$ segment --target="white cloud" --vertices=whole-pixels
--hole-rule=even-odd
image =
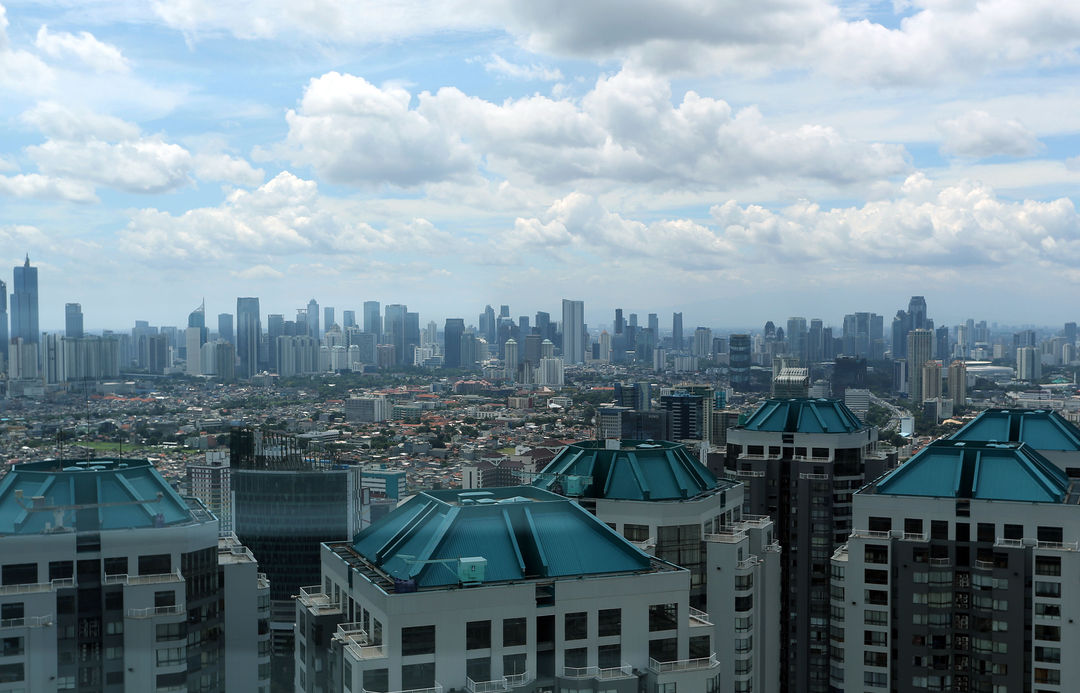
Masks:
[[[484,62],[485,70],[489,72],[516,80],[529,81],[558,81],[564,79],[561,71],[557,68],[546,67],[539,64],[523,65],[509,62],[499,54],[492,54],[490,58]]]
[[[47,89],[53,82],[55,77],[53,71],[38,57],[24,50],[17,50],[11,47],[7,31],[9,24],[6,14],[6,8],[0,3],[0,89],[6,88],[18,93],[39,93]]]
[[[127,72],[130,68],[127,60],[115,46],[100,41],[88,32],[82,31],[78,35],[66,32],[49,32],[47,25],[42,25],[37,33],[35,43],[36,48],[44,54],[54,59],[74,57],[97,72]]]
[[[422,219],[388,224],[380,229],[356,220],[353,211],[340,209],[334,202],[320,195],[315,182],[299,178],[288,172],[282,172],[257,189],[233,191],[219,207],[195,208],[176,216],[153,208],[136,212],[126,229],[119,233],[119,244],[122,249],[144,260],[170,264],[197,260],[201,262],[251,262],[256,265],[270,263],[252,258],[293,259],[297,255],[363,256],[375,252],[401,252],[411,254],[454,254],[466,244]]]
[[[83,182],[33,173],[10,176],[0,176],[0,195],[5,195],[23,198],[60,199],[76,202],[94,202],[98,199],[94,193],[93,187]]]
[[[1019,157],[1031,155],[1039,150],[1040,146],[1038,140],[1033,133],[1017,120],[1007,120],[995,117],[982,110],[972,110],[955,118],[939,122],[938,126],[943,136],[942,152],[949,155],[972,158],[983,158],[998,155]]]
[[[287,141],[294,163],[310,165],[332,181],[371,185],[385,183],[405,187],[463,176],[475,166],[469,153],[454,134],[443,130],[416,110],[410,108],[411,95],[403,88],[392,86],[380,88],[359,77],[331,72],[310,81],[298,110],[291,110],[285,115],[290,128]]]
[[[230,272],[235,277],[247,280],[276,279],[281,279],[285,277],[284,273],[265,264],[259,264],[242,270]]]
[[[103,186],[134,193],[157,193],[168,192],[190,184],[192,176],[209,181],[223,181],[246,186],[258,185],[264,179],[264,172],[251,166],[247,161],[216,151],[192,153],[180,145],[169,142],[161,135],[143,135],[137,125],[113,116],[51,102],[43,102],[22,114],[21,120],[42,132],[47,138],[45,142],[27,147],[26,152],[41,173],[51,177],[80,182],[83,186]]]
[[[753,107],[734,112],[726,102],[687,91],[678,105],[673,105],[670,84],[662,78],[626,71],[601,79],[580,102],[537,95],[495,103],[469,96],[453,87],[422,93],[415,99],[401,87],[376,87],[360,77],[330,73],[310,82],[298,110],[288,112],[289,134],[283,151],[294,163],[310,165],[332,181],[366,185],[382,183],[405,186],[470,177],[482,169],[489,174],[559,186],[569,182],[593,181],[600,185],[635,183],[665,188],[701,187],[714,189],[756,178],[823,181],[835,185],[859,184],[904,173],[909,168],[902,146],[853,142],[829,127],[808,125],[785,131],[771,128]]]

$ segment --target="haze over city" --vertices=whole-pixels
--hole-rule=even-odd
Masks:
[[[92,325],[120,329],[138,318],[170,325],[206,296],[223,311],[235,296],[258,295],[269,310],[289,311],[312,296],[339,307],[370,299],[410,304],[432,319],[471,313],[490,301],[550,311],[563,296],[584,298],[591,323],[617,304],[662,313],[684,309],[690,322],[718,326],[758,325],[762,318],[812,314],[835,320],[852,309],[886,312],[912,294],[926,294],[949,324],[974,315],[1013,324],[1067,321],[1054,299],[1076,289],[1077,76],[1080,6],[1055,2],[763,2],[750,5],[688,1],[672,3],[462,3],[324,4],[260,3],[260,15],[211,3],[5,3],[0,8],[0,228],[3,267],[15,266],[27,251],[41,271],[42,327],[59,328],[64,302],[81,301]]]

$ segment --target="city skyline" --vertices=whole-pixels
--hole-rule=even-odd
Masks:
[[[432,6],[413,1],[373,7],[325,3],[317,11],[265,4],[260,17],[200,2],[138,6],[101,0],[90,13],[77,6],[5,1],[0,12],[0,115],[6,124],[0,155],[0,246],[37,259],[42,273],[42,308],[81,301],[92,324],[126,325],[130,315],[109,313],[119,290],[135,315],[181,314],[191,295],[259,296],[267,306],[292,305],[291,284],[325,300],[354,295],[421,306],[436,319],[491,300],[553,307],[564,294],[593,303],[619,285],[620,302],[662,313],[684,309],[689,323],[743,323],[781,306],[787,315],[841,315],[852,294],[877,311],[912,293],[935,296],[940,318],[961,319],[974,296],[1008,322],[1059,322],[1048,297],[1076,289],[1079,242],[1074,190],[1080,179],[1075,78],[1080,8],[1042,0],[1024,4],[1022,21],[1008,3],[799,1],[730,11],[710,3],[595,5],[548,12],[517,2]]]

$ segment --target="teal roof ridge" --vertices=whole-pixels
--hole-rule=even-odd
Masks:
[[[447,490],[423,492],[408,500],[379,521],[356,534],[352,543],[354,551],[395,579],[414,581],[418,587],[438,587],[458,584],[459,578],[453,564],[463,558],[482,557],[487,561],[484,582],[613,573],[649,569],[650,558],[581,507],[562,496],[534,487],[527,486],[477,490]]]
[[[975,418],[950,436],[950,440],[994,440],[1004,442],[1024,442],[1039,450],[1055,450],[1080,451],[1080,429],[1057,412],[1050,409],[990,408],[983,411]]]
[[[867,490],[876,494],[966,498],[990,500],[1061,503],[1068,499],[1071,481],[1062,470],[1025,443],[989,441],[962,441],[943,439],[929,444],[906,462],[875,481]]]
[[[664,501],[689,499],[714,490],[724,484],[679,442],[625,439],[618,442],[618,447],[608,447],[608,441],[583,441],[566,446],[544,468],[533,483],[535,487],[575,496],[621,500]]]
[[[739,428],[744,430],[757,431],[799,433],[852,433],[867,427],[845,403],[839,400],[824,398],[771,398],[761,403],[758,407]]]

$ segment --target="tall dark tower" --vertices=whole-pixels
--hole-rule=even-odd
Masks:
[[[672,327],[672,348],[679,352],[683,347],[683,317],[681,312],[673,312]]]
[[[319,305],[314,298],[309,301],[307,309],[307,326],[309,336],[316,340],[316,344],[318,344],[321,336],[320,327]]]
[[[444,333],[444,365],[448,368],[461,368],[461,338],[464,333],[464,319],[458,318],[447,318],[445,322]]]
[[[6,372],[8,361],[8,346],[10,341],[9,330],[7,285],[0,279],[0,373]]]
[[[65,336],[68,338],[80,338],[84,336],[84,328],[83,315],[80,303],[67,303],[65,306]]]
[[[909,302],[908,312],[911,322],[911,330],[920,329],[927,329],[929,326],[927,320],[927,305],[924,296],[912,296]]]
[[[38,296],[38,281],[37,268],[30,266],[28,255],[23,266],[14,268],[14,277],[13,292],[11,296],[11,339],[22,338],[25,343],[40,343]]]
[[[255,297],[242,297],[237,299],[236,317],[237,315],[236,343],[240,364],[236,377],[243,378],[249,378],[258,372],[259,356],[259,345],[261,341],[261,329],[259,299]]]

